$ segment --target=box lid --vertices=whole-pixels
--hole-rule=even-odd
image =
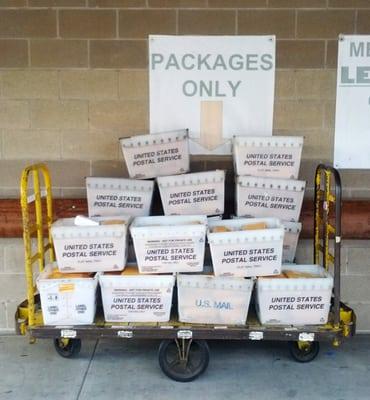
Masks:
[[[276,147],[288,148],[291,147],[303,147],[304,136],[235,136],[233,139],[234,145],[240,146],[261,147],[269,147],[267,148]]]
[[[135,191],[142,192],[146,191],[150,192],[153,191],[154,185],[154,180],[143,180],[120,178],[92,177],[86,177],[86,184],[87,188],[94,189],[112,190],[129,191]]]
[[[299,222],[282,221],[282,224],[286,233],[300,233],[302,229],[302,224]]]
[[[225,170],[215,170],[213,171],[201,172],[170,176],[166,176],[158,177],[157,181],[160,188],[183,186],[194,185],[206,184],[211,183],[220,183],[224,182],[225,178]]]
[[[181,274],[177,274],[177,283],[179,287],[183,287],[205,289],[227,290],[250,291],[253,286],[253,279],[248,279],[236,277],[214,277],[216,276],[197,274],[199,275]]]
[[[238,176],[236,181],[238,185],[242,187],[263,189],[284,190],[299,192],[305,191],[306,182],[301,180],[296,180],[276,178],[271,178],[248,176]]]
[[[133,136],[129,138],[121,138],[119,139],[122,146],[128,148],[130,147],[149,146],[186,140],[188,137],[188,132],[187,128],[182,130],[178,130],[167,132],[151,134],[139,135]]]

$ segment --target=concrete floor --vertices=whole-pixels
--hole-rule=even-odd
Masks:
[[[346,400],[350,399],[363,400],[370,398],[370,336],[362,335],[350,340],[337,350],[323,344],[318,359],[309,364],[298,364],[291,359],[284,343],[253,342],[210,342],[211,356],[209,367],[199,379],[190,383],[177,383],[166,378],[159,368],[157,358],[158,341],[84,341],[80,356],[75,359],[63,359],[56,353],[50,340],[40,340],[34,345],[28,344],[27,338],[14,336],[0,336],[0,399],[12,400],[65,399],[88,400],[98,399],[157,400],[202,399],[284,400],[289,399],[306,400]]]

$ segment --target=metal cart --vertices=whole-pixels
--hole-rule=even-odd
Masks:
[[[50,229],[53,219],[51,184],[50,176],[46,164],[37,164],[27,167],[23,172],[21,182],[21,203],[23,219],[23,233],[25,249],[25,268],[27,283],[27,299],[19,305],[15,316],[17,332],[23,335],[29,334],[32,343],[38,338],[48,338],[53,340],[57,352],[64,357],[73,357],[79,353],[82,339],[114,338],[119,339],[160,339],[159,354],[159,363],[162,370],[167,376],[175,380],[184,382],[193,380],[207,369],[209,358],[209,349],[206,340],[261,340],[286,341],[292,357],[299,362],[309,362],[318,355],[320,341],[330,342],[335,346],[339,346],[343,340],[355,335],[356,318],[354,312],[347,306],[340,302],[340,258],[341,236],[341,183],[338,171],[329,166],[321,165],[317,167],[315,179],[314,220],[314,261],[334,273],[334,286],[329,321],[326,325],[304,326],[265,326],[260,324],[255,313],[251,309],[246,324],[241,326],[227,326],[188,324],[178,322],[175,315],[168,323],[106,323],[99,306],[94,324],[81,326],[44,326],[43,322],[39,296],[36,291],[35,282],[36,270],[43,271],[47,259],[51,263],[55,258]],[[37,241],[37,249],[33,251],[31,238],[35,236]]]

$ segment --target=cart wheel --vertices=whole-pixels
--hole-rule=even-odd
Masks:
[[[183,382],[189,382],[195,379],[205,371],[209,362],[209,348],[205,340],[195,340],[197,341],[181,339],[179,340],[164,340],[160,343],[158,358],[159,356],[159,364],[163,372],[170,378],[176,381]]]
[[[55,339],[54,340],[54,345],[56,350],[59,355],[65,358],[70,358],[74,357],[78,355],[81,349],[81,340],[79,339],[73,339],[57,338]]]
[[[298,362],[303,363],[309,362],[315,359],[319,352],[320,348],[319,342],[315,341],[311,342],[303,341],[295,341],[293,342],[289,342],[288,345],[290,353],[294,360]]]

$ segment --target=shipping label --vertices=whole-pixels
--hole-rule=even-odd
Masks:
[[[292,179],[297,179],[298,177],[300,163],[301,147],[276,148],[272,147],[258,148],[240,146],[237,151],[237,169],[239,175],[248,175],[264,177],[270,177]]]
[[[278,240],[273,242],[264,242],[249,244],[250,243],[232,244],[213,244],[211,250],[216,275],[229,276],[253,276],[271,274],[271,275],[280,273],[282,260],[282,240]]]
[[[127,147],[123,148],[125,158],[131,177],[138,178],[148,178],[157,176],[177,174],[187,172],[189,167],[189,157],[187,145],[187,140],[165,143],[158,145],[131,147]]]
[[[116,190],[88,189],[88,201],[89,215],[90,217],[99,216],[114,216],[119,215],[142,216],[149,216],[152,193],[149,191],[146,192],[130,191],[121,192]]]
[[[180,189],[177,187],[161,188],[162,201],[167,215],[182,215],[186,214],[191,215],[207,215],[222,214],[224,211],[224,182],[220,183],[204,184],[197,186],[185,186]]]
[[[149,240],[145,240],[141,245],[135,245],[135,249],[139,264],[141,270],[148,273],[155,272],[189,272],[203,270],[203,265],[205,240],[203,235],[197,236],[196,235],[191,237],[187,236],[181,237],[167,237]]]
[[[60,239],[55,242],[55,246],[57,257],[59,261],[59,268],[65,271],[71,270],[72,271],[81,267],[88,267],[97,268],[98,271],[99,267],[115,270],[114,269],[120,270],[124,265],[125,253],[126,245],[125,240],[122,236],[121,238],[86,238],[80,239],[76,238],[70,239]]]
[[[298,221],[303,201],[304,191],[270,190],[262,188],[253,188],[240,186],[238,187],[237,206],[237,212],[238,216],[244,216],[249,215],[255,217],[274,217],[289,221]]]

